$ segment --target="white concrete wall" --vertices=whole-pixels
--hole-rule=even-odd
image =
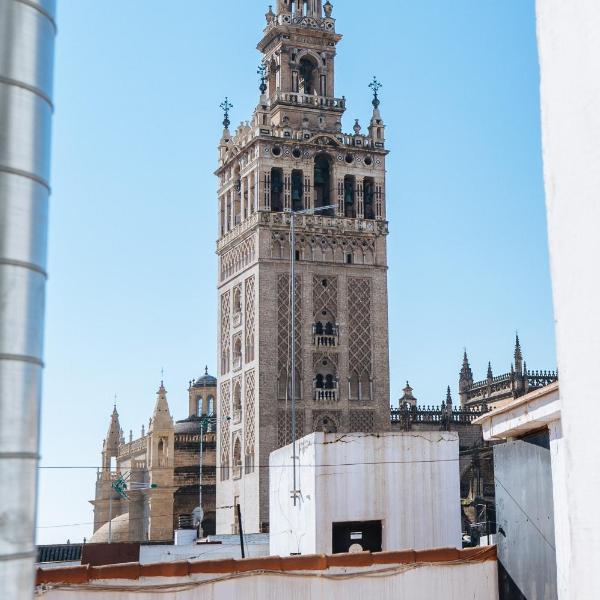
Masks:
[[[600,494],[600,472],[598,465],[596,410],[600,401],[597,373],[600,360],[600,36],[600,2],[596,0],[537,0],[537,30],[540,61],[543,152],[549,238],[561,395],[565,477],[556,493],[565,497],[564,505],[569,510],[555,513],[557,536],[565,544],[557,554],[557,563],[560,599],[600,598],[600,512],[597,505]]]
[[[41,595],[46,600],[98,600],[98,598],[120,600],[143,600],[171,598],[179,600],[282,600],[286,599],[329,600],[346,600],[353,598],[384,600],[396,600],[403,598],[414,600],[464,600],[471,597],[480,600],[498,600],[497,564],[495,561],[456,565],[410,566],[401,566],[394,572],[389,572],[390,565],[386,565],[386,575],[370,576],[352,569],[337,570],[338,579],[332,570],[303,574],[237,575],[230,578],[223,574],[208,575],[177,579],[173,577],[141,580],[126,580],[94,581],[95,586],[112,586],[118,588],[113,590],[89,591],[82,587],[76,590],[60,589],[50,589]],[[168,594],[149,589],[144,593],[137,591],[128,592],[127,588],[153,586],[169,584],[180,587],[172,587]],[[205,582],[204,585],[189,585],[193,582]]]
[[[211,536],[211,538],[221,538],[222,544],[199,544],[171,545],[162,544],[152,545],[141,545],[139,563],[144,564],[171,562],[185,560],[203,560],[229,558],[241,559],[241,550],[238,536]],[[244,536],[245,554],[247,558],[269,556],[269,534],[252,534]]]
[[[291,483],[291,447],[287,446],[272,453],[270,463],[270,552],[274,555],[332,553],[332,522],[382,520],[382,550],[421,549],[440,547],[461,547],[459,460],[458,434],[454,432],[395,432],[378,434],[310,434],[299,440],[298,447],[301,498],[295,508],[290,497]]]

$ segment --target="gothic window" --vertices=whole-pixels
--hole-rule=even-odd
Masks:
[[[239,436],[236,436],[233,447],[233,478],[238,480],[241,476],[242,463],[241,452],[241,444]]]
[[[327,206],[331,204],[331,159],[326,153],[320,153],[315,157],[314,172],[314,203],[316,208]],[[333,216],[333,211],[330,209],[319,213],[324,215]]]
[[[292,191],[291,189],[292,199],[292,210],[296,211],[303,209],[303,197],[304,193],[303,186],[303,172],[300,170],[293,170],[291,177],[291,183]]]
[[[271,210],[274,212],[283,212],[283,171],[279,168],[273,168],[271,171]]]
[[[233,326],[238,327],[241,323],[241,312],[242,308],[241,293],[241,286],[237,286],[233,288],[232,296],[233,310]]]
[[[355,177],[347,175],[344,179],[344,204],[345,216],[349,218],[356,218],[356,205],[355,201],[356,193],[356,184]]]
[[[233,422],[238,424],[241,420],[242,411],[241,388],[241,379],[234,380],[233,389]]]
[[[317,432],[330,433],[336,433],[338,429],[337,424],[331,416],[327,414],[320,414],[315,418],[313,430]]]
[[[360,400],[369,400],[371,397],[371,383],[370,378],[368,373],[364,372],[363,373],[360,380]]]
[[[375,206],[374,202],[375,192],[375,186],[374,181],[371,177],[364,178],[364,219],[375,219]]]
[[[349,389],[350,399],[359,399],[359,378],[358,373],[354,372],[351,375],[349,382]]]
[[[242,346],[241,335],[235,335],[233,342],[233,369],[237,370],[241,369],[242,365]]]

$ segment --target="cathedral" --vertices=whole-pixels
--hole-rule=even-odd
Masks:
[[[245,532],[268,532],[268,465],[270,452],[292,441],[292,420],[296,422],[296,439],[312,431],[384,431],[390,429],[387,294],[385,159],[385,128],[380,112],[379,83],[373,79],[373,112],[365,132],[357,119],[350,134],[342,131],[342,120],[346,107],[345,98],[336,96],[335,61],[339,41],[330,1],[278,0],[275,13],[270,7],[258,49],[262,54],[259,102],[251,118],[230,134],[229,101],[224,101],[224,128],[219,147],[218,182],[219,238],[217,242],[219,310],[218,359],[216,533],[229,534],[236,531],[235,505],[241,505]],[[295,221],[295,245],[291,248],[291,218]],[[297,408],[294,420],[291,410],[292,397]],[[292,301],[295,305],[295,320],[291,323]],[[291,281],[292,261],[296,274]]]
[[[91,502],[94,508],[94,533],[89,542],[109,542],[109,521],[111,521],[110,536],[112,541],[163,541],[172,539],[174,529],[193,526],[192,515],[199,505],[204,510],[201,524],[204,534],[215,534],[215,458],[216,436],[214,415],[216,395],[216,380],[206,369],[204,375],[188,384],[189,409],[187,418],[174,423],[167,400],[167,393],[162,382],[157,392],[155,407],[147,429],[142,425],[140,438],[134,439],[132,430],[126,442],[115,405],[102,451],[102,466],[97,475],[95,499]],[[121,496],[114,493],[114,483],[120,479],[124,482]],[[200,438],[202,434],[202,469],[200,473]],[[201,482],[202,496],[200,501],[199,488]]]

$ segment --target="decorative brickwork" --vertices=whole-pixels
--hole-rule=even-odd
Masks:
[[[349,278],[348,282],[349,350],[349,363],[348,367],[349,373],[357,373],[359,380],[368,379],[372,373],[372,344],[371,321],[371,280],[367,278]]]
[[[343,430],[342,415],[342,411],[338,410],[312,410],[313,427],[313,431],[331,433],[336,433]]]
[[[374,415],[373,411],[363,410],[351,410],[349,414],[349,432],[364,432],[369,433],[374,431]]]
[[[323,311],[330,312],[335,319],[338,315],[338,300],[337,296],[338,282],[338,278],[334,276],[323,276],[316,274],[313,277],[313,312],[316,320],[322,315]]]
[[[277,437],[278,447],[282,447],[292,442],[292,414],[291,410],[280,409],[278,412],[278,424]],[[304,436],[304,411],[296,409],[296,440]]]
[[[290,277],[286,274],[280,274],[278,280],[278,358],[279,392],[280,398],[286,398],[285,392],[289,390],[289,382],[291,363],[290,348],[291,344],[290,327],[291,316],[290,289]],[[301,290],[302,282],[301,276],[297,275],[296,280],[296,309],[295,330],[296,342],[295,346],[296,356],[297,389],[299,389],[302,371],[302,335],[301,328],[303,311]]]
[[[256,239],[253,235],[248,237],[230,250],[224,253],[221,257],[221,280],[227,279],[243,269],[254,260],[256,251]]]
[[[220,422],[219,426],[220,430],[220,463],[221,471],[220,476],[221,480],[225,480],[229,479],[230,456],[230,423],[229,419],[231,416],[231,381],[222,381],[220,388]]]
[[[230,368],[230,342],[231,320],[230,292],[228,291],[221,295],[220,319],[221,347],[221,375],[228,373]]]
[[[255,371],[253,369],[245,373],[245,397],[244,420],[244,437],[245,457],[246,473],[252,472],[254,469],[255,445]]]
[[[255,276],[253,275],[245,279],[245,362],[248,363],[254,361],[255,345]]]

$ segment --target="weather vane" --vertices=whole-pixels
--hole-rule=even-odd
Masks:
[[[224,101],[220,104],[220,108],[224,111],[224,117],[223,124],[226,129],[228,128],[230,124],[229,115],[229,110],[234,107],[233,106],[229,101],[227,96]]]
[[[378,92],[382,85],[377,79],[375,75],[372,82],[371,82],[368,87],[372,89],[374,95],[372,103],[375,108],[379,108],[380,102],[378,96]]]
[[[259,89],[262,95],[263,94],[267,91],[267,86],[265,82],[265,77],[266,67],[265,65],[261,63],[258,68],[257,70],[257,74],[259,74],[260,78],[260,84]]]

